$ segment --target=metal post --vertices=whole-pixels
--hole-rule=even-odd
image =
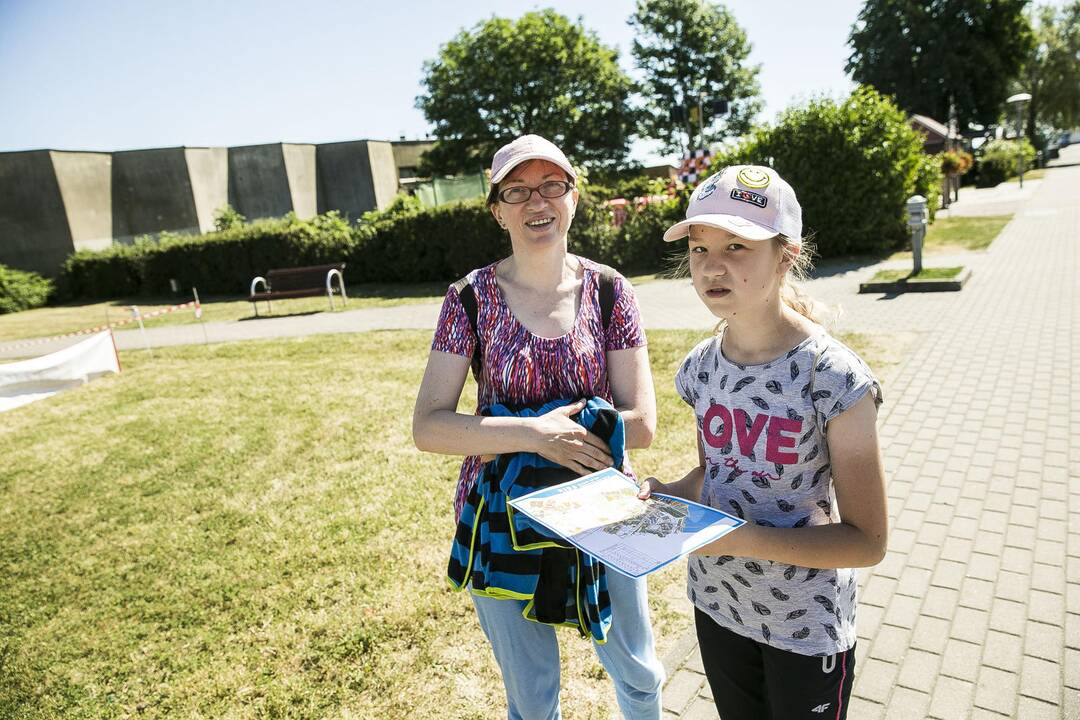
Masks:
[[[701,148],[704,149],[705,145],[703,115],[703,94],[699,92],[698,99],[698,108],[699,112],[698,116],[699,122],[699,140]]]
[[[1017,159],[1019,182],[1020,190],[1023,186],[1023,161],[1022,142],[1023,138],[1022,119],[1022,102],[1017,102]]]
[[[926,198],[920,195],[914,195],[908,199],[906,205],[908,213],[908,224],[911,234],[914,268],[913,275],[918,275],[922,270],[922,246],[925,235],[928,215]]]

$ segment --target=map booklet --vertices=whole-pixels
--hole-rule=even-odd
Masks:
[[[743,525],[745,521],[714,508],[666,495],[654,494],[644,502],[637,497],[638,487],[635,482],[613,467],[574,480],[533,492],[508,502],[512,507],[557,534],[610,568],[632,577],[639,577],[652,572]]]

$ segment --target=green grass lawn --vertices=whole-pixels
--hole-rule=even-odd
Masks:
[[[489,718],[504,711],[501,682],[466,595],[449,591],[444,576],[452,532],[451,499],[459,460],[416,452],[410,438],[410,416],[431,333],[396,331],[266,341],[172,348],[121,354],[124,372],[0,417],[0,718],[248,717]],[[676,366],[702,334],[686,330],[649,333],[661,428],[653,447],[633,454],[637,472],[673,480],[695,460],[692,415],[671,388]],[[614,695],[589,643],[563,631],[563,709],[569,718],[607,718],[615,711]],[[661,654],[690,626],[681,562],[650,577],[653,617]],[[864,335],[847,337],[872,365],[889,354]],[[476,397],[471,379],[462,397]]]
[[[64,305],[0,315],[0,342],[61,334],[131,318],[130,305],[137,305],[143,314],[188,302],[193,298],[189,295],[173,299],[157,298],[134,298],[79,305]],[[415,302],[440,300],[446,292],[447,283],[425,283],[421,284],[366,284],[347,287],[348,299],[344,309],[386,307]],[[255,319],[252,304],[242,297],[201,297],[204,323]],[[328,298],[324,296],[273,301],[270,314],[264,301],[259,303],[259,317],[272,317],[330,311]],[[146,327],[198,322],[191,308],[145,320]],[[341,299],[335,296],[335,308],[342,309]],[[125,329],[138,326],[130,323]]]
[[[923,246],[923,253],[928,255],[937,254],[953,254],[986,249],[1012,218],[1012,214],[1000,216],[942,218],[930,225]],[[912,253],[910,249],[891,254],[888,259],[911,259]]]
[[[888,282],[922,280],[949,280],[955,278],[963,270],[962,266],[934,268],[924,267],[918,274],[914,274],[911,270],[903,269],[892,270],[888,269],[878,271],[869,282]]]

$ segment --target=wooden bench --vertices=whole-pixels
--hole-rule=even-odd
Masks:
[[[266,277],[258,276],[251,281],[249,299],[258,317],[257,301],[264,299],[267,303],[267,311],[271,311],[270,300],[278,299],[317,296],[325,293],[329,300],[331,312],[335,309],[333,298],[334,294],[333,281],[337,278],[337,287],[344,307],[347,297],[343,277],[344,263],[269,270]],[[257,287],[261,282],[264,289],[257,293]]]

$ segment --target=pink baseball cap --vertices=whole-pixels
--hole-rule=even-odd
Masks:
[[[531,160],[546,160],[556,165],[566,172],[571,180],[576,181],[577,175],[569,161],[561,150],[549,140],[534,134],[527,134],[519,137],[499,149],[494,155],[491,166],[491,183],[496,184],[502,181],[513,168],[522,163]]]
[[[688,236],[691,225],[697,224],[720,228],[746,240],[763,241],[783,234],[791,243],[802,244],[802,212],[794,191],[773,169],[763,166],[739,165],[726,167],[701,183],[691,195],[685,219],[670,227],[664,234],[663,239],[669,242]]]

